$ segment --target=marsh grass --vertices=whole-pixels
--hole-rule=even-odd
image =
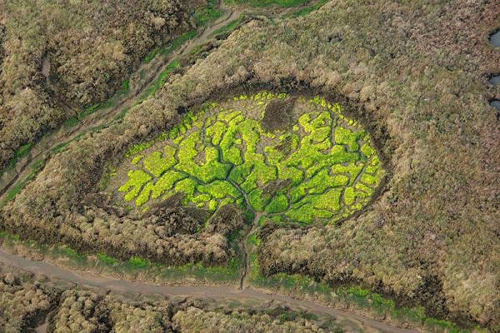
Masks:
[[[296,7],[307,3],[311,0],[223,0],[224,4],[229,5],[242,5],[247,4],[253,7],[267,7],[272,5],[276,5],[280,7],[285,8]]]
[[[264,277],[258,272],[254,272],[249,276],[251,277],[250,284],[262,288],[268,288],[292,295],[305,295],[312,296],[321,300],[326,303],[341,304],[352,306],[358,309],[368,310],[375,317],[381,318],[388,316],[401,322],[408,322],[421,327],[425,327],[427,332],[444,332],[448,333],[471,332],[486,332],[486,330],[478,327],[468,330],[459,328],[449,321],[436,319],[425,315],[425,309],[422,307],[396,307],[394,301],[370,290],[358,285],[354,285],[342,287],[332,287],[326,283],[313,281],[313,279],[302,275],[290,275],[282,273],[273,275],[269,277]]]
[[[0,208],[2,208],[8,202],[14,199],[28,183],[34,180],[38,174],[43,168],[45,164],[44,160],[40,160],[32,165],[32,170],[30,174],[23,180],[17,184],[12,188],[8,191],[2,202],[0,202]]]
[[[30,153],[32,148],[34,144],[30,142],[22,146],[18,149],[15,151],[13,159],[8,163],[7,168],[8,169],[13,169],[19,160]]]
[[[242,23],[244,20],[244,16],[242,15],[240,15],[240,17],[234,21],[233,21],[226,25],[220,28],[215,30],[212,34],[213,35],[218,35],[229,34],[239,28]]]
[[[18,246],[24,246],[36,252],[55,259],[62,258],[67,259],[62,263],[72,268],[85,269],[95,269],[104,270],[112,274],[125,275],[130,274],[134,275],[139,273],[154,279],[159,279],[167,282],[178,283],[185,279],[193,279],[201,284],[206,283],[235,283],[239,281],[242,265],[242,261],[240,257],[232,257],[227,264],[220,266],[206,266],[200,263],[190,263],[178,266],[171,266],[151,261],[145,258],[138,256],[133,256],[126,260],[119,259],[102,252],[96,254],[82,253],[66,245],[57,244],[50,247],[31,240],[21,240],[19,235],[10,233],[5,231],[0,231],[0,239],[3,245],[12,248]]]
[[[194,17],[196,21],[198,26],[205,26],[221,17],[224,14],[223,10],[219,9],[217,0],[207,0],[207,4],[206,7],[202,7],[197,9],[194,14]]]
[[[138,99],[135,103],[135,105],[139,104],[155,94],[166,82],[170,73],[176,69],[180,67],[180,63],[178,59],[175,59],[170,62],[160,74],[158,78],[150,84],[150,85],[143,93]]]

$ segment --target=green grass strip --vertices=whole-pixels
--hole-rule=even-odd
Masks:
[[[198,34],[199,33],[195,30],[190,30],[168,43],[159,50],[159,53],[165,56],[167,56],[172,52],[176,50],[183,44],[189,40],[194,39]]]
[[[273,275],[269,277],[264,277],[259,273],[251,275],[252,279],[252,283],[259,287],[275,289],[282,289],[293,292],[297,292],[313,295],[321,295],[324,300],[328,302],[354,304],[357,308],[368,309],[372,311],[375,315],[384,316],[389,315],[393,318],[403,321],[408,321],[418,325],[425,325],[428,331],[437,332],[457,333],[462,332],[486,332],[488,331],[478,326],[472,329],[463,329],[459,328],[454,324],[446,320],[441,320],[427,316],[423,307],[414,307],[410,308],[406,307],[396,308],[394,301],[370,290],[360,286],[354,286],[334,288],[323,282],[315,282],[312,278],[297,274],[291,275],[282,273]]]
[[[220,28],[215,30],[213,33],[213,35],[227,34],[232,32],[237,29],[240,25],[242,21],[242,17],[240,16],[241,17]]]
[[[44,165],[44,161],[39,161],[32,165],[32,170],[31,174],[22,181],[20,182],[9,191],[6,195],[4,199],[0,204],[0,208],[4,206],[8,202],[14,199],[21,191],[25,186],[27,184],[36,178],[36,177],[43,167]]]
[[[102,267],[119,274],[128,274],[140,271],[147,271],[149,276],[154,276],[169,281],[178,281],[184,278],[193,277],[199,281],[226,282],[234,282],[239,281],[242,264],[240,257],[233,257],[225,266],[205,266],[200,263],[190,263],[179,266],[170,266],[160,263],[152,262],[145,258],[137,256],[133,256],[126,260],[121,260],[101,252],[96,254],[96,260],[89,255],[81,253],[66,245],[57,245],[50,249],[46,246],[30,240],[20,241],[20,235],[11,233],[4,231],[0,231],[0,237],[9,247],[13,247],[17,244],[20,243],[40,253],[53,257],[65,257],[69,259],[68,263],[70,266],[89,267],[91,268]]]
[[[165,84],[169,74],[175,69],[179,68],[180,64],[178,60],[176,59],[175,59],[167,65],[165,69],[160,74],[158,78],[147,88],[139,99],[137,103],[138,104],[153,95]]]
[[[155,48],[148,54],[146,56],[143,60],[144,63],[147,64],[153,60],[158,54],[160,50],[159,48]]]
[[[224,0],[224,4],[229,5],[239,5],[248,4],[253,7],[258,7],[262,8],[267,7],[273,5],[277,5],[284,8],[296,7],[307,3],[311,0]]]
[[[313,5],[299,10],[291,14],[291,16],[296,17],[304,16],[320,8],[325,4],[331,0],[321,0],[319,1]]]
[[[224,12],[218,8],[218,0],[207,0],[207,7],[198,8],[194,13],[194,17],[198,26],[205,26],[221,17]]]
[[[12,170],[18,162],[20,159],[29,154],[34,144],[30,142],[26,144],[17,149],[14,153],[14,157],[10,161],[7,166],[7,169]]]

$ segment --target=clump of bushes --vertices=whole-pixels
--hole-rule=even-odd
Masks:
[[[6,332],[19,332],[28,327],[34,327],[38,324],[42,324],[45,317],[50,311],[56,301],[57,295],[46,290],[18,272],[11,272],[2,269],[0,273],[0,314],[0,327]]]
[[[55,3],[16,0],[5,3],[5,26],[0,28],[0,136],[2,140],[0,147],[0,171],[13,158],[16,150],[22,145],[36,142],[47,130],[55,128],[67,119],[77,120],[76,112],[104,101],[117,91],[127,92],[130,88],[126,78],[151,48],[165,44],[176,35],[193,28],[188,24],[192,4],[174,0],[160,2],[141,0],[131,6],[120,1],[102,2],[75,2],[62,6]],[[49,71],[48,75],[41,69]]]

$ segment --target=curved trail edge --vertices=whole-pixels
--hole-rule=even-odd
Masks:
[[[294,307],[299,307],[315,313],[322,313],[344,318],[383,332],[396,333],[415,333],[419,331],[400,328],[353,313],[325,306],[312,301],[301,300],[288,296],[273,293],[268,290],[250,288],[245,282],[249,268],[246,245],[247,238],[251,235],[258,219],[256,218],[247,235],[243,238],[243,242],[245,266],[242,274],[239,288],[235,286],[169,286],[109,278],[81,271],[74,271],[41,261],[31,261],[19,255],[7,253],[0,246],[0,262],[19,269],[39,275],[44,275],[51,279],[60,279],[74,284],[91,286],[119,292],[128,292],[133,291],[142,294],[159,294],[165,296],[181,296],[193,298],[209,298],[265,301],[269,302],[276,301],[286,303]],[[108,121],[126,106],[132,106],[134,101],[148,88],[150,84],[143,84],[134,94],[122,100],[115,107],[99,112],[80,122],[75,128],[64,131],[48,138],[47,142],[38,142],[12,179],[3,184],[0,176],[0,198],[29,174],[29,166],[40,160],[45,160],[49,158],[51,149],[59,144],[67,142],[86,130]],[[196,46],[206,41],[215,30],[237,19],[244,11],[237,11],[227,10],[225,15],[213,25],[202,30],[199,36],[183,45],[180,49],[174,52],[154,67],[149,74],[148,83],[154,81],[166,67],[170,61],[176,57],[186,54]]]
[[[48,263],[39,261],[31,261],[18,255],[10,254],[0,248],[0,261],[14,267],[39,275],[44,275],[51,279],[58,279],[81,285],[86,285],[123,293],[133,291],[142,294],[159,294],[165,296],[181,296],[198,298],[203,297],[245,300],[274,301],[286,303],[294,307],[299,307],[304,308],[311,312],[322,313],[339,317],[343,317],[366,325],[372,328],[391,333],[417,333],[418,331],[394,327],[384,323],[373,320],[357,314],[344,311],[329,307],[310,301],[296,299],[289,296],[274,294],[265,291],[252,288],[246,288],[241,290],[233,286],[166,286],[123,280],[119,280],[101,276],[94,275],[83,271],[74,272],[68,269],[58,267]]]

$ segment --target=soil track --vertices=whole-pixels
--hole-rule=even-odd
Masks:
[[[62,280],[74,283],[82,286],[86,285],[123,293],[131,291],[142,294],[159,294],[165,296],[182,296],[192,298],[209,298],[242,300],[275,301],[287,304],[295,308],[299,308],[316,313],[323,313],[343,318],[352,322],[356,323],[368,332],[375,330],[394,333],[414,333],[418,331],[394,327],[365,317],[360,315],[324,306],[316,302],[295,299],[291,297],[278,294],[273,294],[265,291],[252,288],[239,289],[231,286],[166,286],[108,278],[79,271],[75,273],[70,270],[55,266],[45,262],[33,261],[6,252],[0,249],[0,261],[14,267],[47,277],[52,280]]]
[[[0,177],[0,203],[8,191],[27,177],[31,172],[30,166],[40,161],[46,161],[50,156],[51,150],[58,145],[68,142],[80,135],[92,129],[109,123],[124,109],[128,107],[132,107],[135,103],[146,90],[152,82],[156,81],[171,61],[177,57],[181,57],[188,54],[193,48],[208,41],[214,31],[238,19],[242,11],[227,10],[225,15],[209,27],[204,28],[197,37],[185,43],[177,50],[168,56],[157,61],[158,57],[149,63],[141,65],[136,73],[145,72],[145,77],[138,82],[131,82],[131,85],[137,85],[132,94],[121,99],[112,107],[95,112],[79,122],[79,124],[69,128],[63,126],[53,134],[45,136],[34,146],[29,154],[25,158],[21,159],[14,170],[4,172]],[[43,62],[42,71],[47,77],[50,64],[46,57]],[[76,110],[71,110],[76,115]]]
[[[356,323],[367,332],[378,331],[400,333],[417,331],[394,327],[387,324],[370,319],[361,315],[328,307],[315,302],[295,299],[291,297],[277,294],[273,294],[268,291],[251,288],[245,285],[245,280],[249,267],[247,250],[245,253],[245,266],[241,276],[240,289],[235,286],[167,286],[113,279],[80,271],[76,272],[41,261],[32,261],[17,255],[7,253],[0,248],[0,262],[33,273],[46,276],[52,279],[66,281],[80,285],[86,285],[121,292],[128,292],[132,291],[144,294],[159,294],[167,296],[182,296],[194,298],[207,298],[270,301],[276,301],[288,304],[293,307],[304,309],[311,312],[329,314]],[[4,172],[0,179],[0,203],[9,191],[31,174],[32,166],[39,162],[48,160],[54,147],[67,142],[88,131],[99,126],[110,123],[124,108],[133,106],[138,99],[146,90],[160,75],[174,58],[186,55],[195,47],[210,40],[214,31],[238,19],[240,15],[246,13],[259,19],[264,19],[259,14],[277,16],[283,15],[301,8],[296,7],[283,10],[263,11],[257,14],[253,10],[245,9],[236,11],[225,9],[226,14],[211,26],[203,29],[197,37],[187,42],[179,49],[168,56],[161,59],[155,59],[148,64],[141,65],[137,72],[143,71],[146,75],[140,82],[130,82],[136,85],[131,94],[118,101],[115,106],[100,110],[82,120],[76,125],[70,128],[62,127],[53,133],[42,138],[32,149],[30,153],[19,161],[13,170]],[[256,215],[255,220],[243,241],[242,247],[246,250],[247,237],[251,235],[258,220]],[[48,69],[51,64],[44,60],[42,72],[48,78]]]

